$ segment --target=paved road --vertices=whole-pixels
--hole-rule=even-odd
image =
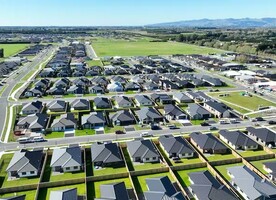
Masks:
[[[12,104],[8,102],[8,98],[12,90],[17,83],[19,83],[22,78],[23,78],[32,70],[44,60],[53,50],[54,49],[47,49],[42,52],[35,57],[32,62],[26,64],[21,67],[14,73],[8,78],[6,80],[7,87],[5,89],[0,98],[1,103],[0,104],[0,111],[1,115],[0,120],[0,139],[2,136],[3,131],[5,124],[6,114],[8,106],[8,105]]]
[[[93,48],[92,45],[88,44],[85,45],[86,47],[87,56],[92,59],[97,59],[98,57],[96,54],[96,53]]]
[[[14,150],[22,148],[50,147],[64,145],[74,144],[87,143],[99,141],[123,140],[141,137],[140,134],[146,130],[142,130],[140,131],[136,131],[128,132],[125,134],[120,135],[112,134],[101,134],[89,136],[70,137],[66,138],[50,139],[46,142],[39,143],[19,144],[17,142],[7,143],[0,143],[0,151]],[[179,129],[170,130],[166,128],[166,129],[156,131],[148,130],[149,133],[155,136],[159,136],[169,134],[181,134],[194,132],[199,131],[209,131],[209,126],[197,126],[186,126]],[[241,121],[240,123],[234,124],[227,124],[223,125],[217,124],[215,126],[220,129],[236,129],[243,128],[251,126],[254,126],[254,123],[247,121]],[[265,124],[268,122],[262,122],[260,124]],[[266,119],[269,120],[271,119]]]

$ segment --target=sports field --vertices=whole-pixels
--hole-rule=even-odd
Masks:
[[[28,44],[0,44],[0,49],[3,48],[4,50],[4,57],[8,57],[16,54],[25,49],[29,46],[31,45]]]
[[[108,56],[135,56],[156,55],[160,55],[183,54],[200,54],[217,53],[222,51],[220,50],[192,45],[188,44],[173,42],[151,42],[147,39],[131,40],[106,39],[100,38],[92,40],[92,45],[96,53],[99,57]]]

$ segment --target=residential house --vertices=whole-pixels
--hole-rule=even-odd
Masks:
[[[65,112],[67,108],[67,103],[65,101],[61,100],[53,100],[55,101],[51,101],[50,104],[49,102],[47,106],[49,111],[52,112]]]
[[[157,84],[153,82],[147,82],[143,84],[143,88],[148,91],[152,91],[160,89],[160,86]]]
[[[22,106],[23,106],[21,111],[23,115],[27,115],[31,114],[40,113],[43,107],[43,103],[40,101],[34,101],[32,102],[23,104]]]
[[[45,89],[40,86],[36,87],[30,89],[25,92],[25,97],[42,97],[45,93]]]
[[[26,117],[23,117],[18,120],[17,125],[16,123],[17,128],[22,129],[26,129],[32,132],[40,132],[44,130],[45,130],[47,124],[48,118],[49,117],[45,114],[40,113],[36,113],[36,114],[27,115]]]
[[[152,106],[153,104],[153,103],[148,96],[144,95],[135,95],[134,99],[135,99],[137,106]]]
[[[51,167],[53,172],[73,172],[82,170],[83,164],[82,151],[80,147],[78,146],[71,146],[64,148],[57,148],[53,150],[50,166]]]
[[[71,106],[71,110],[90,110],[90,104],[89,100],[85,99],[76,99],[72,101],[70,105]]]
[[[206,170],[206,171],[193,172],[188,174],[190,182],[191,182],[191,186],[190,186],[192,194],[194,195],[195,199],[202,200],[200,199],[213,200],[221,200],[222,198],[226,200],[238,200],[238,198],[234,196],[234,195],[226,186],[221,184],[219,181],[214,178],[210,172]]]
[[[57,132],[61,131],[61,132],[72,129],[76,129],[77,125],[77,120],[75,118],[73,113],[67,113],[62,115],[58,118],[54,119],[53,123],[52,124],[51,129],[53,132]]]
[[[208,111],[198,104],[192,103],[193,104],[188,104],[188,109],[186,111],[189,116],[190,119],[193,120],[197,120],[208,119],[212,117],[212,114]]]
[[[248,131],[248,135],[252,138],[259,143],[261,143],[263,146],[274,147],[276,146],[276,133],[269,129],[265,128],[259,128],[257,129],[253,127],[247,127],[246,130]]]
[[[55,190],[51,191],[50,194],[49,200],[78,200],[77,189],[78,188],[74,188],[70,189],[58,190],[57,191]]]
[[[43,159],[44,155],[42,150],[36,150],[30,151],[25,149],[21,149],[21,150],[15,152],[6,170],[10,178],[15,177],[20,177],[18,178],[27,177],[31,177],[38,176],[40,173],[43,161]]]
[[[151,95],[151,99],[152,98],[154,102],[164,104],[173,104],[174,102],[173,100],[169,95],[165,94],[157,94],[155,93]]]
[[[261,199],[266,200],[271,200],[276,199],[276,186],[271,183],[265,179],[263,179],[254,172],[250,170],[247,166],[235,166],[237,167],[233,167],[227,168],[228,175],[232,178],[230,182],[237,191],[241,194],[244,199],[249,200],[257,200]]]
[[[225,104],[213,101],[208,101],[204,103],[203,107],[214,115],[215,117],[220,118],[229,118],[231,117],[231,113],[228,109],[228,108]]]
[[[112,106],[108,98],[104,97],[96,97],[94,100],[94,104],[97,109],[103,109],[112,108]]]
[[[182,93],[178,92],[180,93],[176,93],[173,95],[173,99],[177,101],[177,102],[182,104],[185,103],[190,103],[194,102],[193,99],[192,99],[183,93]]]
[[[114,114],[110,116],[110,119],[114,125],[121,126],[125,126],[129,125],[136,124],[136,121],[133,115],[130,111],[126,110],[120,110],[122,111],[118,111]]]
[[[132,161],[135,162],[140,162],[145,163],[149,162],[151,163],[155,162],[159,162],[159,158],[160,156],[151,140],[143,140],[141,137],[140,139],[136,139],[132,141],[127,142],[127,148],[130,155]]]
[[[268,177],[271,178],[269,179],[275,182],[276,180],[276,161],[271,161],[269,162],[264,162],[263,165],[263,169],[268,173]]]
[[[101,195],[100,199],[95,198],[97,199],[94,200],[130,200],[126,187],[124,182],[120,182],[116,183],[104,184],[100,185],[100,189]]]
[[[148,190],[149,191],[144,192],[144,194],[145,200],[184,200],[186,199],[182,193],[176,189],[174,185],[167,176],[163,176],[163,177],[150,178],[146,178],[146,182]]]
[[[191,141],[195,147],[196,146],[202,153],[217,154],[225,154],[229,152],[229,150],[223,143],[219,141],[220,140],[210,133],[206,134],[203,134],[199,132],[194,132],[190,134],[191,140]]]
[[[62,78],[58,80],[54,83],[55,88],[56,87],[60,87],[67,88],[71,85],[71,81],[67,78]]]
[[[177,106],[170,104],[168,104],[164,106],[164,112],[165,112],[164,114],[167,120],[174,120],[187,119],[187,115]]]
[[[106,120],[103,114],[103,112],[92,112],[88,115],[83,115],[81,119],[81,123],[84,129],[93,129],[99,127],[104,127],[106,124]]]
[[[111,83],[107,85],[107,90],[110,92],[120,92],[124,91],[124,89],[123,85],[119,82],[111,82]]]
[[[159,123],[164,121],[164,118],[155,108],[151,107],[142,107],[140,110],[136,111],[136,114],[139,120],[139,123],[142,124]]]
[[[226,143],[234,149],[239,150],[254,150],[258,149],[258,143],[254,141],[254,140],[250,138],[242,132],[240,131],[235,131],[221,130],[219,131],[220,139]]]
[[[115,96],[114,101],[115,99],[116,106],[114,107],[127,108],[132,107],[133,105],[131,99],[126,96]]]
[[[94,164],[94,166],[98,166],[107,167],[109,166],[114,167],[123,166],[124,164],[124,162],[121,155],[120,149],[116,143],[105,143],[101,144],[99,143],[93,143],[91,147],[91,153],[92,161]]]
[[[137,91],[141,90],[141,87],[138,83],[134,82],[128,82],[127,84],[126,82],[125,89],[124,87],[125,91]]]
[[[71,87],[67,89],[67,93],[70,94],[85,94],[86,92],[86,90],[81,86],[71,85],[73,86],[69,86]]]
[[[195,151],[188,143],[184,138],[179,136],[175,137],[172,135],[164,135],[159,137],[160,147],[164,149],[165,153],[167,154],[169,158],[177,157],[182,158],[189,158],[194,157],[195,153],[196,155]]]
[[[54,86],[52,87],[48,90],[46,91],[48,95],[64,95],[66,90],[64,90],[66,89],[62,87],[58,87]]]
[[[96,94],[104,94],[105,92],[105,88],[102,88],[104,87],[99,85],[96,85],[92,86],[88,88],[89,92],[89,93]]]

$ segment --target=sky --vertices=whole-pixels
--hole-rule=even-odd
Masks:
[[[276,0],[0,0],[0,26],[123,26],[134,26],[158,23],[207,18],[212,19],[237,18],[243,18],[248,17],[253,18],[276,17]]]

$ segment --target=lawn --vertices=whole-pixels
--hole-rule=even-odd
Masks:
[[[240,113],[243,114],[249,113],[251,110],[245,109],[238,106],[234,105],[230,103],[228,103],[224,101],[223,102],[223,103],[235,110]]]
[[[151,169],[160,168],[164,167],[164,166],[163,164],[158,162],[159,163],[140,163],[136,164],[138,163],[133,163],[133,164],[135,171],[138,171]]]
[[[124,182],[126,186],[126,188],[132,188],[132,186],[129,178],[118,178],[120,179],[116,179],[110,180],[100,181],[94,182],[94,188],[93,188],[95,192],[95,194],[94,194],[96,198],[100,198],[101,196],[100,189],[100,185],[107,184],[115,183]]]
[[[102,62],[100,61],[102,60],[86,60],[85,62],[90,66],[88,67],[93,66],[103,66]]]
[[[133,177],[133,181],[137,192],[138,194],[143,192],[148,191],[147,185],[146,183],[146,179],[149,178],[156,178],[166,176],[168,176],[171,181],[173,182],[175,181],[169,172],[165,172],[163,173],[159,173],[155,174],[145,175],[141,176]]]
[[[92,42],[92,45],[98,56],[102,57],[105,56],[131,56],[160,55],[183,54],[200,54],[217,53],[222,51],[214,49],[202,47],[197,46],[188,44],[173,42],[151,42],[143,40],[133,41],[122,40],[108,39],[103,39],[101,38]]]
[[[241,92],[222,92],[218,93],[208,93],[208,95],[219,99],[225,101],[235,104],[236,104],[250,110],[258,110],[259,106],[276,106],[276,103],[271,102],[257,96],[253,95],[252,97],[247,96],[243,96],[242,97]],[[225,94],[225,93],[229,94],[229,96],[219,97],[220,94]]]
[[[264,174],[268,174],[268,172],[264,170],[263,165],[263,163],[268,162],[275,162],[276,160],[276,158],[272,158],[274,159],[270,159],[262,160],[249,162],[254,166],[260,171]]]
[[[114,174],[123,173],[127,172],[127,170],[126,166],[122,166],[124,167],[108,167],[99,169],[95,169],[94,167],[93,171],[93,175],[96,176],[109,175]]]
[[[64,136],[64,132],[53,132],[45,134],[45,139],[61,138],[65,137]]]
[[[177,171],[175,172],[176,176],[180,182],[183,187],[189,187],[191,183],[190,183],[189,179],[188,174],[194,172],[206,171],[208,169],[205,167],[201,168],[198,168],[186,170]]]
[[[75,136],[81,136],[90,135],[94,135],[95,134],[95,130],[93,129],[84,129],[82,130],[75,130]]]
[[[0,170],[0,178],[1,182],[0,185],[2,188],[11,187],[21,186],[33,184],[37,184],[39,182],[39,178],[38,177],[26,178],[21,178],[16,180],[8,181],[8,173],[6,172],[6,168],[7,168],[13,156],[13,154],[4,154],[1,159],[1,161],[4,160],[4,163]]]
[[[38,191],[34,190],[28,190],[30,191],[25,191],[13,193],[1,194],[0,195],[1,198],[7,198],[16,196],[25,195],[26,195],[25,200],[34,200],[35,198],[36,192]]]
[[[214,168],[218,170],[225,179],[229,181],[231,180],[231,178],[227,173],[227,168],[238,166],[243,166],[243,163],[236,163],[234,164],[222,165],[218,166],[214,166]]]
[[[0,44],[0,48],[3,48],[4,50],[4,57],[8,57],[16,54],[30,46],[29,44]]]
[[[249,151],[243,151],[238,153],[243,157],[247,157],[256,156],[265,155],[268,153],[266,151],[262,150],[257,150],[255,151],[251,150],[253,151],[247,150]]]
[[[115,131],[120,130],[124,131],[124,127],[122,126],[116,126],[112,127],[105,127],[104,129],[105,133],[115,133]]]
[[[23,81],[22,83],[18,83],[15,85],[10,93],[11,95],[13,93],[24,84]]]
[[[150,130],[150,127],[148,126],[143,126],[143,127],[140,125],[134,125],[134,127],[136,131],[141,130]]]
[[[209,161],[213,161],[226,160],[236,158],[233,154],[212,154],[214,155],[209,155],[205,156],[208,160]]]
[[[193,125],[199,125],[206,120],[190,120]]]
[[[39,192],[38,199],[41,200],[39,199],[45,200],[49,199],[51,191],[55,191],[69,189],[77,188],[77,191],[78,195],[82,196],[86,194],[86,185],[84,184],[76,184],[74,185],[70,185],[57,187],[47,188],[40,189]]]

